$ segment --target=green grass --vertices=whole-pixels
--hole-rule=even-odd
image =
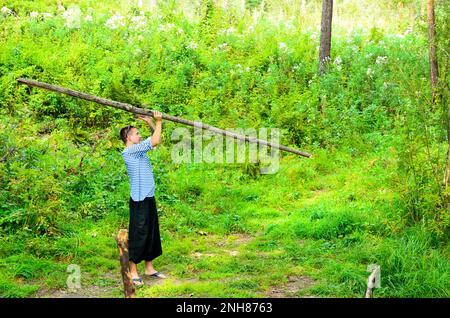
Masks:
[[[138,296],[143,297],[263,297],[273,288],[285,286],[287,275],[309,276],[315,283],[297,292],[297,296],[313,295],[319,297],[361,297],[365,292],[368,264],[381,265],[382,288],[375,291],[375,295],[381,297],[449,297],[448,250],[435,245],[427,232],[419,228],[396,228],[401,225],[390,220],[393,189],[385,181],[389,171],[373,167],[379,177],[374,178],[370,169],[364,169],[376,155],[369,154],[356,160],[348,159],[345,171],[332,169],[311,175],[309,183],[303,187],[295,187],[298,193],[292,198],[292,188],[297,183],[303,183],[301,176],[311,169],[310,165],[317,167],[325,163],[297,158],[283,158],[279,174],[262,176],[244,183],[232,180],[230,187],[220,185],[231,181],[222,178],[221,168],[204,170],[189,168],[189,177],[193,182],[182,186],[187,167],[171,171],[169,182],[180,198],[187,189],[195,188],[195,180],[214,185],[209,191],[200,191],[191,203],[158,200],[164,254],[154,262],[157,267],[171,276],[164,284],[138,289]],[[112,237],[125,223],[126,211],[117,214],[112,212],[97,221],[82,221],[65,224],[67,234],[56,238],[31,236],[19,243],[12,237],[2,244],[2,294],[6,297],[32,296],[39,288],[64,288],[67,264],[77,264],[81,267],[82,283],[117,288],[117,280],[104,277],[106,273],[119,273],[117,249]],[[334,156],[343,159],[341,153],[335,152],[323,160],[334,162]],[[276,192],[267,197],[269,183]],[[208,199],[220,195],[221,201]],[[317,183],[327,186],[318,190]],[[221,206],[225,202],[234,202],[228,206]]]

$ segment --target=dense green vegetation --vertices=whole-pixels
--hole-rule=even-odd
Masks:
[[[381,288],[375,290],[375,297],[446,297],[450,296],[448,191],[442,184],[447,144],[448,80],[446,76],[448,55],[448,9],[444,1],[437,1],[436,11],[441,91],[436,105],[431,105],[425,1],[335,1],[331,65],[326,75],[317,77],[317,62],[320,33],[320,1],[247,1],[245,10],[236,2],[223,9],[216,1],[195,5],[170,1],[153,8],[116,0],[107,5],[94,1],[61,1],[67,11],[60,10],[52,0],[30,1],[6,0],[0,16],[0,221],[0,295],[4,297],[55,296],[54,291],[66,288],[67,266],[75,263],[81,267],[81,295],[122,297],[117,248],[112,236],[128,225],[129,182],[121,155],[120,128],[134,122],[146,136],[151,132],[128,113],[17,84],[16,78],[26,77],[157,110],[223,128],[277,127],[284,132],[279,143],[314,153],[313,160],[283,153],[277,173],[261,175],[257,164],[174,164],[171,158],[171,132],[180,125],[163,121],[163,143],[149,155],[154,171],[164,253],[154,265],[170,277],[162,283],[138,289],[138,297],[194,296],[237,297],[313,296],[318,297],[363,297],[370,263],[381,265]],[[105,290],[96,294],[92,286]]]

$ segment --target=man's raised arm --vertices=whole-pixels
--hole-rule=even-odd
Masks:
[[[160,143],[162,126],[162,116],[161,112],[157,111],[153,111],[153,116],[156,120],[156,124],[154,125],[151,120],[148,116],[139,116],[139,118],[140,118],[147,122],[154,130],[151,140],[152,148]]]

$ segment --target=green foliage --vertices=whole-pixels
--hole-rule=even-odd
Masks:
[[[394,297],[417,297],[418,293],[424,297],[433,297],[438,294],[441,297],[449,297],[448,283],[450,279],[448,268],[448,260],[440,256],[436,249],[432,248],[433,244],[433,239],[429,232],[423,228],[412,228],[399,240],[387,239],[377,250],[373,258],[378,260],[382,274],[382,287],[379,292],[381,296],[388,294]]]

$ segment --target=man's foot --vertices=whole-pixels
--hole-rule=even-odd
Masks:
[[[146,272],[145,275],[150,277],[159,278],[163,279],[167,277],[163,274],[156,271],[154,271],[149,273]]]
[[[132,281],[135,286],[139,286],[144,284],[142,278],[140,277],[134,277],[136,278],[132,278]]]

